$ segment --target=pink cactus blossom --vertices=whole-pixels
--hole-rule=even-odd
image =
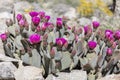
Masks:
[[[93,21],[92,24],[93,24],[93,28],[95,28],[95,29],[99,27],[100,25],[100,23],[96,21]]]
[[[43,19],[41,18],[45,17],[45,12],[44,11],[40,11],[39,14],[40,18]]]
[[[56,43],[58,46],[62,46],[68,41],[64,38],[58,38],[56,39]]]
[[[4,33],[0,35],[1,40],[3,41],[7,40],[7,36],[6,33]]]
[[[25,20],[23,19],[21,19],[18,23],[20,26],[21,27],[25,26]]]
[[[16,17],[19,22],[22,18],[23,20],[23,16],[21,14],[17,14],[17,17]]]
[[[116,39],[120,39],[120,30],[117,30],[114,35],[114,36]]]
[[[45,18],[48,22],[50,20],[50,16],[46,15]]]
[[[35,16],[36,17],[32,17],[32,21],[35,26],[39,25],[40,22],[40,18]]]
[[[56,23],[57,27],[62,28],[63,21],[62,23],[62,18],[57,18],[57,19]]]
[[[35,33],[35,34],[30,35],[29,40],[31,44],[36,44],[40,42],[41,40],[41,36],[39,34]]]
[[[42,31],[45,31],[48,27],[50,24],[49,22],[44,22],[46,23],[43,23],[41,27]]]
[[[98,44],[94,41],[89,41],[88,43],[88,47],[93,50],[97,45]]]
[[[34,11],[32,11],[28,14],[32,17],[38,16],[38,12]]]
[[[106,50],[107,55],[112,55],[112,49],[111,48],[107,48],[107,52]]]

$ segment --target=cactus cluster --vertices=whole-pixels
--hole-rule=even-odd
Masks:
[[[21,59],[24,63],[41,68],[44,68],[45,73],[44,75],[46,76],[51,73],[54,74],[60,71],[70,71],[73,69],[80,69],[85,70],[89,74],[95,75],[96,78],[101,76],[99,74],[102,76],[113,73],[117,73],[119,72],[119,68],[118,63],[119,65],[119,60],[120,50],[119,52],[120,44],[120,32],[119,30],[115,31],[109,30],[104,30],[99,26],[101,26],[99,22],[97,21],[93,21],[90,25],[80,26],[79,27],[69,26],[66,24],[69,20],[64,17],[62,18],[57,18],[55,24],[49,21],[52,18],[43,11],[38,12],[34,11],[30,11],[29,15],[31,18],[31,23],[27,23],[29,22],[23,14],[18,14],[14,17],[17,18],[13,20],[9,18],[6,22],[7,27],[7,31],[4,33],[0,35],[1,39],[2,39],[3,45],[5,52],[6,55],[14,58]],[[15,22],[14,20],[16,20],[16,24]]]

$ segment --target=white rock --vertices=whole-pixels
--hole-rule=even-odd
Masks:
[[[85,71],[73,70],[74,71],[70,71],[72,72],[70,73],[61,72],[57,74],[59,76],[57,77],[56,77],[50,74],[51,75],[47,75],[49,76],[45,79],[48,80],[87,80],[87,75]]]
[[[19,1],[21,2],[16,2],[14,5],[15,11],[18,12],[22,12],[23,14],[24,10],[31,10],[33,7],[29,2],[25,1]]]
[[[70,9],[69,7],[69,11],[68,11],[63,15],[65,16],[69,19],[72,19],[77,18],[77,14],[76,9],[71,7]]]
[[[82,24],[83,26],[86,25],[90,25],[91,24],[91,20],[87,18],[83,17],[79,19],[78,20],[81,26]]]
[[[20,60],[9,57],[5,56],[5,54],[0,54],[0,60],[2,61],[9,62],[13,61],[14,62],[18,62]]]
[[[5,78],[14,78],[14,74],[13,74],[17,68],[10,62],[0,62],[0,77]]]
[[[61,15],[67,12],[68,10],[69,12],[69,5],[64,4],[60,3],[52,6],[54,7],[52,9],[54,13],[59,13],[57,14]]]
[[[7,12],[1,12],[0,15],[0,19],[5,18],[5,19],[8,18],[12,18],[12,14],[11,14]],[[4,16],[3,17],[3,15],[4,15]]]
[[[96,80],[120,80],[120,74],[117,75],[113,74],[111,75],[109,75],[102,78]]]
[[[93,16],[92,19],[92,21],[99,21],[99,19],[97,17]]]
[[[13,7],[14,0],[0,0],[0,12],[2,12],[6,11],[11,12],[12,11],[12,7]]]
[[[120,15],[120,7],[119,3],[120,5],[120,0],[116,0],[116,6],[115,13],[116,15]],[[118,16],[119,17],[120,19],[120,16]]]
[[[19,68],[14,72],[15,78],[17,80],[44,80],[43,75],[42,77],[43,69],[38,68],[31,66],[25,66],[25,68],[22,64],[22,61],[20,61],[19,64]]]

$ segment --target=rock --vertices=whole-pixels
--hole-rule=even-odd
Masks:
[[[13,74],[17,68],[10,62],[0,62],[0,77],[3,78],[14,78],[14,74]]]
[[[25,66],[25,68],[22,64],[22,61],[19,61],[19,68],[14,72],[15,78],[17,80],[44,80],[43,75],[42,77],[43,69],[38,68],[31,66]]]
[[[68,11],[63,15],[69,19],[72,19],[77,18],[77,14],[76,9],[71,7],[70,9],[69,7],[69,11]]]
[[[0,15],[0,19],[12,18],[12,14],[11,14],[7,12],[1,12]],[[3,17],[3,15],[4,15],[4,16]]]
[[[60,4],[62,3],[55,5],[52,7],[52,9],[54,13],[58,13],[60,15],[66,13],[69,9],[70,6],[65,4]]]
[[[116,5],[115,12],[116,16],[120,17],[120,7],[119,3],[120,5],[120,0],[116,0]]]
[[[28,12],[32,10],[33,10],[33,6],[28,2],[26,1],[19,1],[21,2],[16,2],[14,5],[15,11],[18,13]]]
[[[94,16],[90,18],[93,20],[91,21],[99,21],[99,18],[95,16]]]
[[[11,12],[12,11],[12,7],[13,7],[14,0],[0,0],[0,12],[6,12],[4,11]]]
[[[5,21],[6,23],[6,19],[11,18],[12,18],[12,14],[7,12],[1,12],[0,15],[0,34],[5,32],[6,28],[7,27]],[[4,16],[3,17],[3,15],[4,15]]]
[[[47,80],[87,80],[87,75],[85,71],[84,71],[75,70],[71,71],[71,73],[67,73],[63,72],[57,73],[58,77],[53,76],[52,74],[48,75],[49,76],[45,79]]]
[[[76,1],[70,0],[50,0],[49,2],[54,2],[52,3],[57,4],[61,3],[73,6],[77,6],[78,5],[80,0],[74,0]],[[48,2],[48,0],[46,1]]]
[[[18,62],[20,60],[9,57],[5,56],[5,54],[0,54],[0,61],[12,62],[10,61],[14,62]]]
[[[84,26],[85,25],[90,25],[91,24],[91,20],[87,18],[83,17],[79,19],[78,18],[79,24]]]
[[[33,6],[35,11],[40,11],[42,9],[40,4],[39,4],[35,2],[31,4],[33,5],[31,6]]]
[[[113,75],[108,75],[105,77],[98,79],[96,80],[120,80],[120,74],[114,75],[116,74],[111,74]]]

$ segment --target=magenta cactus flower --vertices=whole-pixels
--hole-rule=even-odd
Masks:
[[[44,22],[46,23],[43,23],[41,27],[42,31],[45,31],[48,27],[50,24],[49,22]]]
[[[0,35],[1,40],[3,41],[7,40],[7,36],[6,33],[4,33]]]
[[[56,23],[57,27],[62,28],[63,21],[62,23],[62,18],[57,18],[57,19]]]
[[[113,31],[111,30],[105,30],[105,37],[108,38],[112,38],[113,34]]]
[[[45,12],[44,11],[40,11],[39,14],[40,18],[43,19],[41,18],[45,17]]]
[[[112,49],[111,48],[107,48],[106,54],[108,55],[112,55]]]
[[[97,43],[94,41],[89,41],[88,44],[89,49],[93,49],[92,50],[97,46]]]
[[[87,34],[89,29],[89,27],[88,26],[84,26],[84,30],[85,34]]]
[[[62,21],[62,18],[57,18],[57,21]]]
[[[38,12],[34,11],[32,11],[28,14],[32,17],[38,16]]]
[[[45,18],[48,22],[50,20],[50,16],[46,15]]]
[[[38,26],[40,22],[40,18],[36,16],[34,17],[32,17],[32,21],[35,26]]]
[[[30,35],[29,40],[31,44],[36,44],[40,42],[41,40],[41,36],[39,34],[35,33],[35,34]]]
[[[21,26],[19,27],[23,27],[25,25],[25,21],[26,20],[22,19],[17,23]]]
[[[56,40],[56,44],[59,46],[63,46],[66,42],[67,44],[67,40],[64,38],[57,38]]]
[[[114,35],[114,36],[116,39],[120,39],[120,30],[117,30]]]
[[[16,17],[19,22],[22,18],[23,20],[23,16],[21,14],[17,14],[17,17]]]
[[[97,29],[100,25],[100,23],[96,21],[93,21],[92,24],[93,24],[93,28]]]
[[[105,35],[108,36],[114,33],[113,32],[112,30],[111,30],[105,30]]]

